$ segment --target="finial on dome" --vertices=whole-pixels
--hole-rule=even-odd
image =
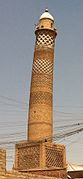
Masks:
[[[45,12],[48,12],[48,8],[47,9],[46,7]]]

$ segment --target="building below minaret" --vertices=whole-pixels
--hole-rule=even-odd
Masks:
[[[27,141],[21,142],[17,144],[16,145],[16,153],[15,166],[15,170],[17,170],[23,172],[27,172],[35,174],[42,175],[59,178],[63,178],[66,179],[67,177],[66,164],[66,157],[65,146],[63,145],[53,143],[52,139],[53,137],[53,79],[54,57],[54,53],[55,41],[57,34],[56,25],[55,25],[53,16],[48,12],[48,8],[45,11],[40,17],[39,21],[36,26],[35,32],[36,38],[34,52],[34,56],[32,68],[31,86],[30,91],[29,109],[28,120],[28,122]]]

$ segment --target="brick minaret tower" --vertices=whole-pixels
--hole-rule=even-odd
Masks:
[[[30,91],[29,111],[28,120],[28,128],[27,141],[23,141],[16,144],[15,169],[21,172],[26,172],[35,174],[40,175],[50,176],[51,177],[62,178],[66,179],[67,177],[66,164],[66,158],[65,147],[64,145],[56,144],[52,142],[53,132],[53,75],[54,57],[54,53],[55,39],[57,34],[56,29],[54,23],[54,19],[50,14],[47,9],[45,11],[40,17],[38,25],[36,25],[35,33],[36,35],[36,40],[34,52],[34,56],[32,70],[31,88]]]
[[[35,29],[36,39],[34,54],[34,57],[32,71],[32,76],[30,94],[29,112],[28,131],[28,140],[31,141],[36,141],[50,138],[51,139],[52,139],[53,123],[52,119],[53,117],[53,72],[54,56],[54,52],[55,38],[57,34],[56,31],[54,24],[54,19],[49,13],[47,9],[46,9],[44,13],[41,16],[39,20],[39,22]]]

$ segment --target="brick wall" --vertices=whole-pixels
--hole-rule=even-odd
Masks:
[[[0,179],[58,179],[54,177],[52,177],[40,176],[31,174],[27,174],[11,171],[13,172],[9,172],[2,174],[0,174]],[[57,178],[59,179],[61,179],[61,178]]]
[[[0,150],[0,172],[5,172],[6,170],[6,151],[1,149]]]

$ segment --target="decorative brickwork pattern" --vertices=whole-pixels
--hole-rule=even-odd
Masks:
[[[37,26],[35,31],[36,37],[36,41],[35,46],[33,63],[32,70],[31,86],[30,91],[29,111],[28,120],[28,138],[27,142],[18,144],[16,146],[16,156],[15,169],[20,171],[23,172],[28,172],[40,175],[50,176],[50,177],[54,176],[58,178],[66,178],[66,168],[65,151],[65,147],[62,145],[56,145],[52,143],[53,127],[53,76],[54,56],[54,52],[55,38],[57,34],[56,30],[54,27],[54,23],[53,19],[50,19],[47,17],[48,18],[40,19],[38,26]]]
[[[40,46],[44,46],[42,45],[47,46],[52,48],[53,46],[54,48],[54,36],[46,31],[41,32],[43,31],[41,30],[42,31],[38,33],[36,41],[36,45]]]
[[[30,144],[26,142],[25,143],[21,143],[16,145],[16,158],[17,162],[16,167],[17,168],[20,170],[36,169],[40,169],[41,167],[41,166],[45,168],[49,168],[47,169],[54,167],[52,168],[64,169],[66,167],[65,152],[65,146],[63,145],[54,144],[47,142],[40,142],[32,144]]]
[[[39,168],[39,161],[40,163],[39,159],[40,153],[40,149],[38,145],[34,146],[30,146],[21,148],[18,148],[18,168],[23,169],[21,170],[26,169]]]
[[[40,73],[48,74],[52,74],[53,72],[53,62],[52,64],[50,60],[42,59],[36,59],[38,60],[34,61],[33,66],[33,73],[37,73],[42,74]]]
[[[58,149],[54,147],[46,147],[46,165],[48,168],[51,167],[58,167],[61,168],[59,167],[63,168],[63,151],[60,149]]]
[[[47,92],[43,92],[39,91],[40,92],[34,92],[31,94],[31,98],[30,105],[31,106],[34,104],[38,104],[36,103],[41,104],[53,105],[51,104],[52,102],[52,94],[51,94]]]
[[[32,70],[31,86],[30,93],[29,109],[28,122],[28,136],[29,142],[32,141],[45,140],[45,139],[50,137],[50,142],[52,139],[52,135],[53,125],[52,123],[53,113],[52,109],[53,105],[53,76],[54,56],[54,52],[55,38],[57,34],[55,29],[54,28],[54,22],[50,19],[43,19],[45,20],[40,20],[38,25],[35,31],[36,37],[36,41],[35,46],[33,63]]]
[[[31,85],[33,89],[37,89],[35,90],[39,89],[38,92],[41,88],[45,89],[43,88],[47,88],[47,91],[51,92],[52,90],[52,83],[53,85],[52,79],[52,75],[44,74],[33,74],[33,81]]]
[[[29,110],[28,135],[29,141],[32,140],[30,141],[45,139],[52,136],[52,120],[53,114],[52,116],[53,110],[52,112],[53,100],[53,74],[54,50],[55,32],[52,28],[52,30],[44,29],[38,29],[36,33],[36,42],[34,54],[34,58],[33,62],[32,71],[31,86],[30,93]],[[37,131],[36,129],[37,127]]]
[[[0,179],[34,179],[32,178],[39,179],[67,179],[66,165],[65,152],[65,146],[63,145],[53,144],[51,140],[52,138],[52,124],[53,126],[52,118],[52,114],[53,106],[52,108],[53,94],[53,72],[54,50],[54,44],[55,38],[57,34],[55,29],[54,26],[53,17],[52,19],[48,18],[51,14],[48,14],[47,18],[42,19],[41,18],[40,23],[36,29],[35,33],[36,35],[36,44],[35,48],[33,65],[32,72],[31,89],[30,93],[29,114],[28,136],[28,140],[26,141],[19,142],[16,146],[15,163],[11,172],[7,172],[6,169],[6,151],[4,150],[0,150]],[[45,11],[48,12],[48,10]],[[50,136],[50,141],[49,139]]]

